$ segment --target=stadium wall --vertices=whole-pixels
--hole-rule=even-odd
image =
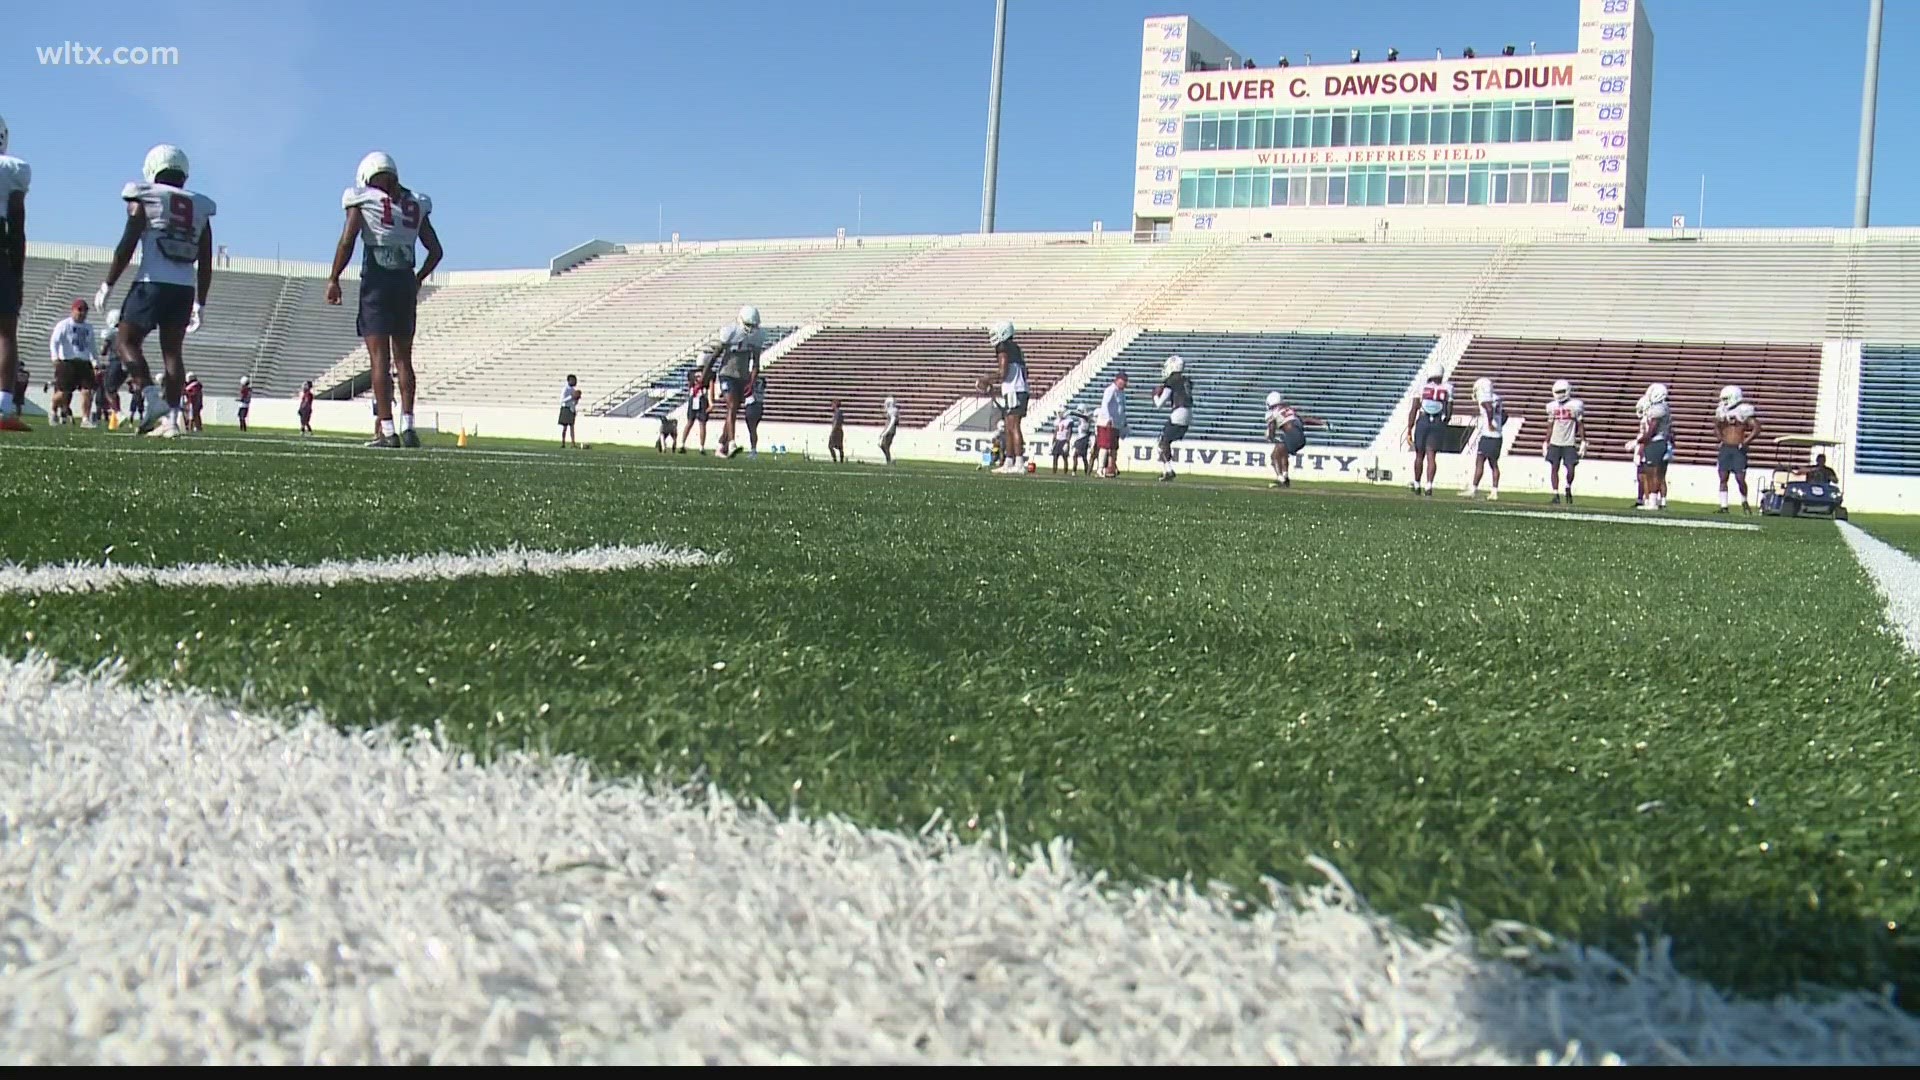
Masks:
[[[1302,482],[1330,482],[1404,492],[1411,477],[1410,453],[1392,449],[1390,440],[1378,439],[1368,449],[1307,447],[1295,460],[1291,470]],[[422,400],[415,411],[422,427],[477,432],[474,445],[484,448],[491,437],[558,442],[557,408],[480,408]],[[1179,444],[1178,470],[1184,475],[1263,481],[1271,478],[1270,448],[1266,444],[1188,440]],[[1854,475],[1849,453],[1840,462],[1847,507],[1855,512],[1920,513],[1920,478]],[[895,458],[976,466],[991,444],[991,433],[920,430],[900,430],[893,446]],[[1513,494],[1549,492],[1545,463],[1536,455],[1518,451],[1530,442],[1523,421],[1510,426],[1509,453],[1503,460],[1503,490]],[[580,417],[576,433],[587,444],[651,446],[657,437],[658,423],[647,418]],[[760,426],[763,453],[782,451],[815,459],[827,459],[827,425],[766,423]],[[1635,489],[1634,469],[1626,462],[1591,461],[1580,464],[1577,491],[1595,499],[1632,499]],[[313,424],[318,432],[370,436],[373,418],[367,398],[350,401],[316,401]],[[1669,472],[1670,497],[1677,502],[1708,504],[1717,500],[1717,474],[1708,466],[1676,466]],[[298,429],[296,406],[292,399],[256,399],[249,419],[253,428]],[[1454,499],[1471,477],[1472,457],[1464,454],[1441,454],[1437,499]],[[1122,473],[1156,474],[1157,449],[1151,436],[1122,440]],[[878,426],[848,425],[845,430],[848,456],[856,462],[880,462]],[[1756,501],[1776,463],[1769,443],[1754,452],[1747,479]],[[232,398],[209,397],[207,423],[222,426],[235,423],[236,405]],[[717,446],[719,422],[709,422],[709,448]],[[1051,460],[1036,458],[1041,475],[1046,473]],[[1154,430],[1152,418],[1141,423],[1142,430]]]

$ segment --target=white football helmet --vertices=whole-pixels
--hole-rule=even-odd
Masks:
[[[3,117],[0,117],[0,154],[4,154],[7,150],[9,138],[9,130]]]
[[[760,314],[756,306],[750,305],[745,305],[738,311],[738,321],[741,326],[751,329],[756,328],[760,325]]]
[[[1423,375],[1424,381],[1438,381],[1444,379],[1446,373],[1444,365],[1436,361],[1426,366]]]
[[[169,144],[159,144],[149,150],[143,162],[143,177],[149,183],[153,183],[161,173],[176,170],[184,176],[188,175],[189,167],[187,155],[179,147]]]
[[[1003,320],[990,327],[988,333],[990,345],[995,347],[1012,340],[1015,334],[1014,324],[1009,320]]]
[[[1283,396],[1279,391],[1268,392],[1266,399],[1266,407],[1273,408],[1280,406],[1284,400]]]
[[[1476,380],[1473,386],[1473,390],[1476,403],[1484,404],[1494,399],[1492,382],[1490,378],[1483,377]]]
[[[1664,384],[1656,383],[1650,385],[1646,393],[1646,400],[1649,405],[1655,405],[1665,403],[1668,399],[1668,387]]]
[[[399,179],[397,164],[389,154],[379,151],[373,151],[364,156],[359,163],[356,170],[356,183],[363,187],[368,185],[375,176],[384,173],[392,175],[397,183]]]
[[[1184,361],[1177,353],[1168,357],[1163,366],[1163,377],[1171,377],[1181,373],[1184,368]]]
[[[240,385],[245,386],[250,386],[250,376],[243,375],[240,381]]]
[[[1556,401],[1566,401],[1572,393],[1572,385],[1568,380],[1560,379],[1555,381],[1552,387],[1552,395]]]
[[[1731,408],[1740,404],[1743,400],[1743,392],[1739,386],[1729,385],[1721,390],[1719,396],[1720,403],[1723,408]]]

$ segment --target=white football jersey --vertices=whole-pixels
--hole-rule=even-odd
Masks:
[[[0,216],[4,216],[6,203],[14,192],[26,193],[29,189],[31,177],[31,168],[24,160],[8,155],[0,154]]]
[[[899,407],[896,401],[889,400],[883,405],[886,419],[886,428],[891,429],[897,427],[899,420]]]
[[[186,189],[158,183],[128,183],[123,190],[122,198],[139,206],[146,220],[146,228],[142,235],[140,265],[135,281],[191,286],[195,284],[195,265],[202,237],[216,209],[214,201],[206,196]]]
[[[764,347],[762,331],[757,327],[747,328],[736,322],[728,325],[719,332],[717,339],[703,354],[702,369],[730,379],[746,379],[753,370]],[[718,370],[713,369],[717,360]]]
[[[412,271],[415,266],[417,241],[432,209],[431,199],[423,193],[402,188],[397,196],[391,196],[376,187],[354,186],[346,189],[342,198],[342,209],[360,208],[362,213],[361,236],[365,263],[381,269]]]
[[[1577,424],[1584,416],[1584,403],[1580,398],[1570,397],[1565,402],[1551,402],[1545,407],[1550,423],[1550,444],[1556,446],[1572,446],[1576,441]]]

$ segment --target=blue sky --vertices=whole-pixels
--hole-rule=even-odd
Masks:
[[[117,192],[154,141],[177,141],[192,157],[196,185],[220,201],[216,235],[236,254],[326,260],[339,225],[338,193],[367,149],[392,151],[410,183],[432,195],[452,269],[533,265],[584,239],[651,240],[659,223],[690,238],[913,232],[958,232],[978,228],[993,0],[703,0],[699,3],[455,0],[349,4],[270,0],[164,5],[108,0],[81,5],[13,5],[0,75],[0,103],[17,153],[35,165],[30,232],[39,240],[110,244],[118,234]],[[1571,51],[1576,33],[1576,0],[1011,0],[998,210],[1000,230],[1080,229],[1097,218],[1122,229],[1129,222],[1141,24],[1148,15],[1186,12],[1256,60],[1343,57],[1350,46],[1430,56],[1435,46]],[[1648,222],[1696,212],[1701,174],[1707,175],[1707,225],[1845,225],[1851,223],[1867,0],[1647,0],[1657,43]],[[1920,66],[1904,60],[1920,48],[1920,2],[1888,3],[1881,83],[1874,225],[1920,225]],[[177,46],[175,68],[40,65],[34,49],[71,40],[92,46]]]

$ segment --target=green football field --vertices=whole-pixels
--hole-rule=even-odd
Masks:
[[[474,748],[527,747],[582,754],[615,772],[661,772],[804,813],[835,812],[866,824],[914,830],[938,813],[972,831],[1005,828],[1016,844],[1070,836],[1078,858],[1125,880],[1188,876],[1264,894],[1261,879],[1318,880],[1305,859],[1327,858],[1376,906],[1420,930],[1426,905],[1459,906],[1477,926],[1513,919],[1631,957],[1638,935],[1672,934],[1681,969],[1748,992],[1805,984],[1912,987],[1920,973],[1912,922],[1920,915],[1920,667],[1883,629],[1883,605],[1832,523],[1669,512],[1664,518],[1759,524],[1752,532],[1514,516],[1543,498],[1484,504],[1377,489],[988,477],[973,470],[523,448],[380,452],[283,436],[143,441],[104,433],[41,430],[0,445],[0,557],[13,571],[56,564],[310,564],[372,557],[664,543],[721,557],[714,566],[376,584],[132,586],[83,593],[0,591],[0,635],[11,658],[39,649],[77,670],[124,657],[131,678],[206,688],[256,711],[318,706],[340,724],[440,724]],[[1920,551],[1920,528],[1870,521],[1890,542]],[[1628,513],[1625,500],[1591,497],[1580,512]]]

